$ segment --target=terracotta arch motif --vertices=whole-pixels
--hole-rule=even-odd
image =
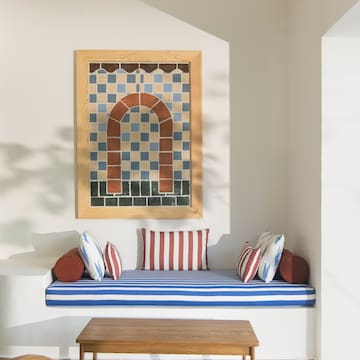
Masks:
[[[159,192],[164,193],[169,193],[173,192],[173,120],[170,112],[166,105],[157,97],[148,93],[132,93],[120,99],[113,108],[108,118],[107,131],[107,192],[114,194],[123,192],[122,183],[122,174],[121,137],[121,123],[126,113],[134,107],[139,106],[144,106],[148,108],[150,113],[151,109],[157,116],[159,124],[159,165],[158,169],[159,177]]]

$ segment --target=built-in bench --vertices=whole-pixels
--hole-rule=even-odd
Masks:
[[[4,261],[0,264],[0,302],[1,306],[0,327],[0,356],[11,357],[18,353],[39,353],[55,358],[76,358],[78,354],[78,347],[75,342],[76,337],[91,317],[156,318],[250,320],[261,344],[257,352],[257,359],[313,359],[315,352],[315,290],[308,286],[300,289],[300,285],[282,284],[275,282],[266,285],[262,282],[255,282],[244,286],[237,277],[234,271],[218,271],[174,272],[170,281],[166,272],[154,271],[124,271],[118,283],[110,279],[102,280],[109,285],[106,296],[113,296],[112,291],[120,285],[124,294],[135,296],[139,292],[144,300],[151,301],[143,304],[131,302],[119,304],[111,303],[100,306],[92,303],[67,305],[56,303],[50,304],[50,293],[59,289],[59,285],[52,277],[51,269],[56,259],[43,260],[39,263],[15,263]],[[278,298],[272,304],[259,301],[255,302],[249,291],[260,293],[263,286],[272,292],[272,299]],[[296,291],[293,295],[297,302],[300,295],[304,304],[297,303],[289,304],[277,302],[285,294]],[[90,284],[93,292],[99,284],[93,280],[83,279],[77,284],[86,286]],[[181,285],[174,277],[182,275],[189,276],[188,282]],[[146,295],[146,290],[153,292],[166,302],[151,303],[154,299],[154,293]],[[219,289],[225,294],[226,301],[219,301],[221,297]],[[201,277],[212,273],[213,281]],[[242,287],[242,295],[238,295],[239,286]],[[233,296],[237,301],[228,301]],[[89,290],[85,288],[84,298]],[[196,288],[201,290],[200,298]],[[68,283],[64,286],[71,287],[72,283]],[[94,298],[93,294],[89,294],[88,298]],[[173,303],[169,303],[169,299],[173,299]],[[148,358],[141,355],[141,359]],[[183,296],[179,301],[178,296]]]

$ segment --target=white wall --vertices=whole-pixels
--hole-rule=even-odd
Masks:
[[[230,206],[231,232],[229,236],[224,237],[216,256],[223,255],[236,261],[237,253],[238,244],[248,241],[255,241],[260,233],[266,229],[270,231],[286,233],[287,226],[286,213],[286,178],[287,166],[286,159],[287,83],[287,74],[285,70],[288,65],[288,33],[289,27],[288,18],[289,4],[288,0],[195,0],[170,1],[166,0],[143,0],[182,20],[228,41],[230,46],[230,152],[231,156],[230,163],[231,178],[230,185]]]
[[[142,226],[157,228],[178,228],[211,227],[210,245],[213,253],[221,237],[230,232],[229,193],[229,47],[227,42],[167,15],[139,1],[92,0],[60,1],[33,0],[0,1],[0,79],[0,116],[1,122],[0,145],[1,153],[0,160],[1,218],[0,222],[1,258],[18,257],[21,253],[41,250],[38,242],[49,247],[63,241],[70,236],[61,232],[87,229],[94,234],[103,246],[108,239],[118,245],[125,268],[133,268],[137,265],[138,245],[136,229]],[[79,220],[75,218],[74,113],[74,49],[201,49],[203,58],[203,119],[204,217],[197,220],[127,220],[123,219],[101,220]],[[215,268],[219,261],[210,257],[210,262]],[[63,243],[54,254],[58,255],[64,248]],[[220,259],[220,264],[228,264],[227,259]]]
[[[347,358],[354,358],[358,357],[357,336],[351,329],[357,328],[360,318],[360,290],[354,281],[354,275],[358,273],[358,262],[357,255],[360,250],[358,238],[358,230],[360,214],[360,170],[357,164],[360,151],[360,106],[359,102],[360,84],[360,2],[325,34],[322,43],[322,92],[323,102],[322,125],[322,285],[322,355],[324,359]],[[341,246],[344,250],[338,251]],[[340,345],[347,343],[345,347]]]
[[[325,33],[356,1],[352,0],[325,0],[317,1],[305,0],[301,1],[293,0],[291,10],[290,56],[289,75],[291,86],[288,128],[288,149],[289,153],[288,162],[289,166],[288,177],[288,230],[294,249],[310,261],[312,281],[317,290],[318,330],[318,340],[317,359],[338,359],[337,352],[344,351],[340,358],[357,358],[346,356],[344,346],[340,341],[332,342],[332,346],[328,348],[331,341],[325,329],[330,326],[326,318],[330,312],[337,313],[341,309],[344,319],[352,316],[352,307],[348,308],[345,304],[332,303],[331,308],[327,310],[325,316],[322,306],[326,306],[327,292],[323,293],[322,274],[324,274],[328,265],[326,257],[326,240],[321,232],[321,83],[321,38]],[[348,332],[334,322],[330,325],[344,334]],[[331,258],[340,252],[331,246],[327,249],[332,253]],[[328,349],[337,349],[332,355]]]
[[[1,258],[32,250],[39,237],[45,237],[41,234],[88,228],[103,242],[111,240],[118,244],[124,256],[126,267],[134,267],[137,249],[135,234],[136,228],[145,225],[162,228],[205,225],[211,227],[210,263],[215,267],[234,267],[242,243],[247,240],[254,241],[264,229],[276,232],[286,232],[286,155],[285,131],[286,91],[287,36],[288,32],[286,0],[229,1],[219,4],[218,0],[177,2],[167,1],[148,1],[169,12],[173,8],[173,15],[224,39],[224,41],[137,1],[19,1],[2,1],[1,5],[1,63],[7,65],[1,67],[2,84],[1,89],[1,123],[7,123],[0,135],[3,152],[1,159],[1,191],[3,196],[0,232],[1,240]],[[73,50],[80,48],[123,48],[162,49],[201,48],[203,52],[204,118],[204,218],[198,221],[76,220],[74,216],[73,99]],[[228,41],[230,45],[231,131],[229,135]],[[44,68],[48,76],[40,75]],[[229,160],[231,167],[231,174],[229,179]]]
[[[323,141],[322,160],[322,290],[322,325],[323,359],[348,358],[353,358],[358,354],[357,335],[352,329],[356,329],[360,320],[360,290],[356,283],[354,276],[358,273],[358,257],[360,246],[358,238],[360,211],[360,170],[357,164],[360,151],[359,135],[360,131],[360,106],[359,102],[360,84],[360,38],[341,38],[325,37],[323,43],[323,102],[324,106],[322,134]],[[346,347],[339,345],[347,343]]]
[[[118,244],[124,255],[126,267],[134,267],[137,248],[134,230],[144,224],[159,227],[210,225],[213,234],[211,260],[215,267],[234,266],[242,241],[253,240],[264,229],[285,233],[288,247],[308,259],[311,267],[312,283],[318,290],[318,311],[328,315],[333,312],[335,317],[318,320],[318,358],[332,359],[326,348],[332,340],[333,333],[319,330],[330,326],[328,321],[337,321],[338,303],[324,302],[327,296],[334,296],[339,284],[347,288],[348,282],[341,282],[334,287],[330,277],[321,284],[321,276],[333,262],[333,247],[321,240],[321,37],[357,0],[226,0],[183,0],[179,2],[164,0],[124,1],[91,1],[0,0],[0,103],[0,148],[0,191],[1,197],[0,258],[34,250],[32,242],[43,244],[59,237],[57,233],[49,237],[40,234],[88,228],[104,243],[108,238]],[[202,49],[204,57],[204,149],[205,215],[203,220],[182,221],[76,220],[74,214],[73,50],[81,48]],[[353,315],[354,294],[350,292],[341,316],[346,320]],[[228,130],[228,50],[230,50],[230,82],[230,134]],[[146,4],[154,5],[164,12],[159,12]],[[357,211],[356,203],[347,204]],[[332,341],[334,353],[339,350]],[[230,160],[231,175],[227,175]],[[47,76],[40,75],[44,68]]]

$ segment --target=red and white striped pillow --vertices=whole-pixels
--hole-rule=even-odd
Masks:
[[[104,260],[106,268],[113,279],[116,280],[120,278],[122,270],[122,267],[120,255],[115,245],[110,242],[107,242],[104,252]]]
[[[144,246],[143,270],[208,270],[207,249],[209,229],[196,230],[190,231],[155,231],[142,228],[142,235]]]
[[[258,270],[261,258],[261,248],[253,248],[247,241],[244,246],[240,255],[237,270],[237,272],[243,282],[248,282],[252,280],[255,276]]]

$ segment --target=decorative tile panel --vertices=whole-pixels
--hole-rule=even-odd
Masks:
[[[171,52],[172,61],[163,61],[165,52],[139,52],[144,61],[135,61],[136,56],[131,52],[110,52],[94,51],[94,56],[90,55],[91,51],[78,51],[78,82],[84,85],[78,92],[78,141],[78,201],[80,209],[86,208],[84,214],[94,214],[105,217],[130,213],[146,217],[154,213],[158,217],[198,217],[201,212],[201,157],[201,138],[200,93],[199,52],[187,52],[185,57],[179,56],[180,52]],[[79,126],[86,121],[87,134]],[[120,61],[114,61],[113,53],[119,54]],[[86,106],[81,102],[86,92]],[[158,54],[161,61],[154,61]],[[165,209],[156,212],[150,209]],[[89,199],[83,199],[81,193]],[[198,85],[193,91],[193,84]],[[136,208],[143,209],[139,213]],[[169,213],[167,209],[175,209]]]
[[[191,203],[190,192],[191,147],[189,142],[190,136],[190,101],[189,64],[179,63],[90,63],[88,76],[89,92],[89,105],[98,112],[89,112],[88,120],[90,129],[89,136],[89,148],[91,192],[91,206],[187,206]],[[149,189],[157,188],[156,197]],[[99,113],[106,113],[106,116],[99,116]],[[175,189],[173,180],[177,180]],[[138,186],[141,182],[142,192]],[[132,192],[128,191],[130,185]],[[171,111],[174,107],[176,112]]]

